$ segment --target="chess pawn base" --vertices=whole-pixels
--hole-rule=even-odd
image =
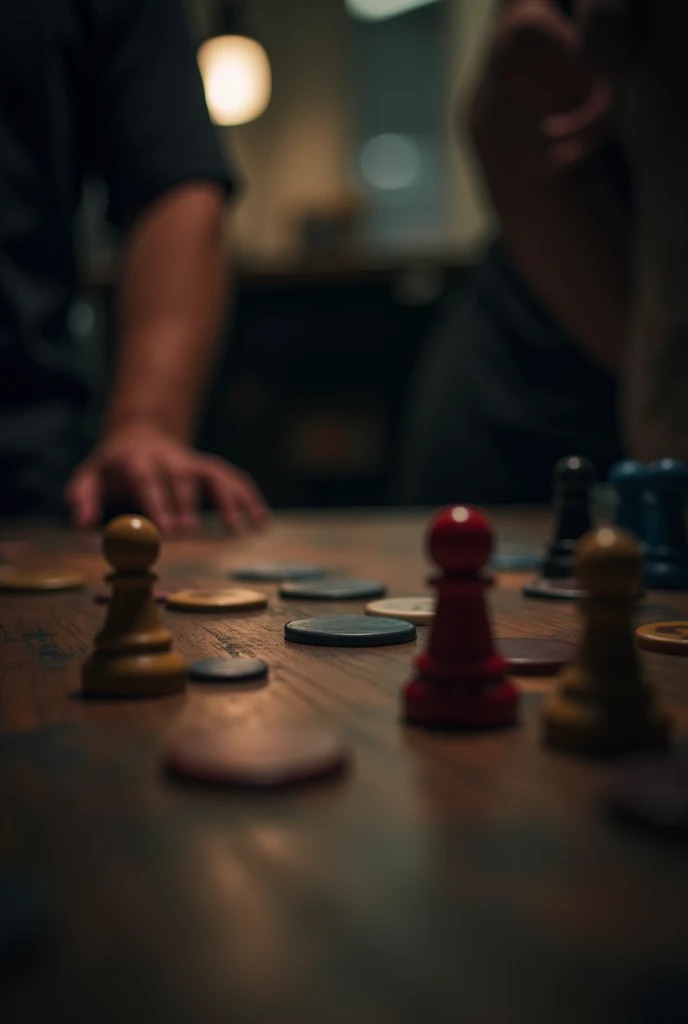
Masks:
[[[559,691],[547,702],[543,716],[544,741],[551,747],[572,752],[597,755],[611,755],[664,748],[669,740],[669,719],[655,703],[650,692],[640,692],[636,701],[602,704],[595,696],[579,666],[574,665],[566,669],[560,677]]]
[[[563,541],[553,544],[548,551],[541,570],[541,576],[545,579],[565,579],[573,577],[573,573],[576,541]]]
[[[169,695],[183,691],[186,685],[188,672],[187,664],[181,656],[172,650],[155,652],[124,652],[119,654],[108,652],[95,652],[87,661],[82,668],[82,691],[85,695],[109,697],[148,697]]]
[[[478,686],[464,683],[437,682],[423,677],[422,671],[408,683],[404,691],[404,717],[407,722],[429,727],[478,729],[512,725],[516,722],[518,710],[518,691],[501,670],[504,664],[502,658],[496,658],[498,668],[493,681],[482,680]]]

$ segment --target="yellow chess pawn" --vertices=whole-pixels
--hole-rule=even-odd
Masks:
[[[149,570],[159,555],[160,537],[155,525],[144,517],[127,515],[116,518],[107,525],[103,537],[103,554],[115,571],[106,578],[112,587],[112,597],[104,626],[95,641],[95,650],[82,669],[83,693],[91,695],[135,697],[164,695],[182,691],[186,685],[187,665],[181,656],[171,650],[172,635],[161,626],[154,597],[154,584],[158,576]]]
[[[558,690],[545,707],[543,721],[545,741],[553,747],[582,753],[611,754],[663,747],[669,738],[669,718],[659,706],[654,691],[644,679],[632,629],[633,601],[638,591],[642,564],[639,546],[632,534],[618,528],[605,527],[586,533],[577,545],[575,572],[589,596],[581,602],[583,632],[576,661],[560,672]]]

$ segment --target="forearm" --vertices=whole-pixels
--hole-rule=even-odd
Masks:
[[[151,424],[186,442],[192,437],[198,408],[215,355],[223,321],[228,287],[228,263],[222,228],[222,191],[217,185],[200,183],[177,188],[147,210],[132,229],[125,250],[120,290],[118,358],[113,391],[105,419],[106,434],[132,423]]]
[[[500,218],[504,243],[526,282],[558,321],[598,363],[615,372],[620,366],[624,350],[632,286],[632,261],[629,217],[619,197],[593,158],[564,171],[547,168],[538,171],[517,143],[512,143],[510,133],[486,107],[484,97],[479,97],[473,115],[474,136],[489,188]]]

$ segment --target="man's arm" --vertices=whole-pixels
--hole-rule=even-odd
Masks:
[[[140,506],[166,531],[194,529],[200,492],[209,493],[230,527],[261,524],[267,515],[264,503],[248,476],[226,462],[191,450],[196,416],[216,351],[229,285],[222,235],[223,198],[234,186],[209,119],[203,88],[181,0],[84,0],[90,59],[82,128],[109,184],[112,216],[124,229],[126,241],[121,285],[118,359],[112,396],[104,416],[102,441],[73,477],[67,492],[76,524],[90,527],[99,520],[104,503],[112,499]]]
[[[119,306],[119,361],[112,399],[105,421],[107,433],[135,423],[152,425],[187,443],[192,440],[199,403],[216,354],[229,284],[229,264],[222,224],[223,190],[213,183],[183,185],[166,195],[145,212],[131,230],[125,247]]]
[[[131,496],[167,533],[196,529],[200,492],[210,495],[229,527],[236,529],[246,523],[259,526],[266,517],[265,504],[248,476],[222,460],[195,452],[189,447],[208,375],[215,358],[228,285],[228,264],[222,228],[223,191],[218,185],[200,183],[177,188],[152,205],[131,228],[125,250],[121,285],[118,359],[112,397],[105,415],[101,442],[70,482],[68,496],[78,526],[90,526],[99,520],[105,500]]]
[[[618,370],[624,348],[631,289],[631,250],[629,218],[617,194],[595,162],[594,151],[605,131],[608,96],[603,88],[586,69],[581,56],[576,27],[547,0],[512,0],[501,22],[473,106],[471,119],[476,145],[501,222],[505,244],[526,281],[562,326],[567,329],[596,362],[613,371]]]

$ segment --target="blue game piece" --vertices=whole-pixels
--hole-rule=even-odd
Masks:
[[[678,460],[666,459],[650,464],[645,495],[646,536],[645,569],[645,583],[649,589],[688,589],[688,540],[684,516],[685,497],[688,490],[688,467]]]
[[[380,583],[364,580],[326,578],[321,580],[284,582],[280,587],[280,596],[287,598],[297,598],[309,600],[330,600],[334,601],[370,599],[386,596],[386,587]]]
[[[402,644],[416,639],[416,627],[411,623],[401,620],[384,617],[374,617],[362,615],[334,616],[290,621],[285,626],[285,639],[300,644],[334,647],[367,647]]]
[[[238,568],[230,574],[237,580],[263,582],[278,582],[288,580],[313,579],[326,576],[326,569],[310,564],[274,562],[276,563],[262,563]]]
[[[268,672],[268,664],[259,659],[224,656],[204,659],[193,663],[189,666],[189,675],[192,680],[213,683],[235,683],[258,680],[266,677]]]
[[[645,507],[643,501],[643,495],[648,483],[649,473],[648,468],[639,461],[630,459],[617,462],[611,467],[608,478],[609,483],[614,486],[618,499],[614,516],[615,525],[632,533],[642,542],[645,538]]]

